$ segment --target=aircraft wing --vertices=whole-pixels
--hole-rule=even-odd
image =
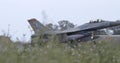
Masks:
[[[106,27],[107,26],[102,27],[102,25],[101,27],[102,23],[98,25],[96,22],[96,24],[92,23],[94,24],[90,24],[86,23],[86,24],[79,26],[75,28],[71,28],[66,30],[60,31],[49,31],[48,33],[48,31],[44,33],[51,34],[66,34],[73,33],[80,32],[93,31],[98,29],[102,29]]]
[[[79,31],[81,30],[76,28],[72,28],[67,30],[61,31],[46,31],[45,34],[65,34],[75,32]]]

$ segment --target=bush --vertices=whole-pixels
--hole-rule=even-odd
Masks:
[[[14,43],[11,41],[9,41],[5,39],[0,39],[0,59],[1,63],[120,63],[120,46],[118,45],[114,46],[115,44],[115,42],[113,46],[113,42],[102,41],[98,41],[95,46],[92,42],[83,43],[85,42],[81,43],[77,43],[79,44],[77,46],[73,48],[74,47],[69,46],[69,44],[65,43],[60,43],[57,38],[55,40],[55,37],[51,37],[49,42],[42,46],[42,47],[39,45],[34,46],[34,47],[29,44],[18,44]]]

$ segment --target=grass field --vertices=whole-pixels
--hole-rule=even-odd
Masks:
[[[34,47],[29,44],[27,44],[15,43],[11,41],[8,39],[4,38],[0,38],[0,63],[120,63],[120,48],[119,43],[115,43],[108,40],[100,41],[99,40],[95,46],[92,42],[82,43],[77,44],[77,46],[74,45],[69,43],[59,43],[59,41],[57,40],[52,39],[47,43],[40,45],[35,45]]]

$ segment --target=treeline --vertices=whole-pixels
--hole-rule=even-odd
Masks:
[[[67,20],[60,20],[62,21],[58,21],[58,26],[56,23],[55,25],[51,23],[47,24],[46,23],[46,27],[50,28],[48,29],[57,30],[65,30],[70,28],[74,28],[75,26],[76,25]]]

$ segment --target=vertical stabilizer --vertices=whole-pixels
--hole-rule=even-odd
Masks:
[[[35,33],[35,34],[40,32],[41,31],[48,29],[44,26],[44,25],[34,18],[33,19],[29,19],[28,21],[31,26],[33,29]]]

